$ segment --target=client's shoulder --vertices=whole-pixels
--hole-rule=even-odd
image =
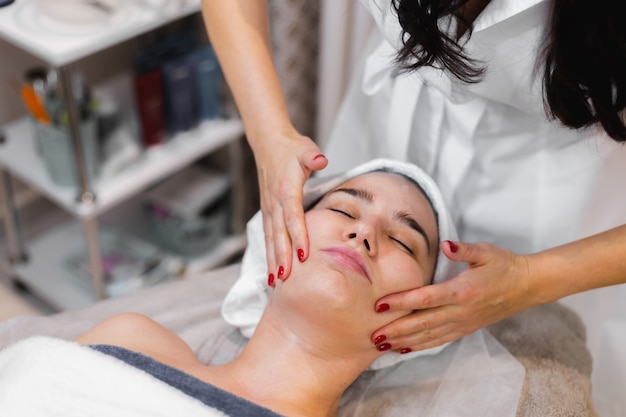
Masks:
[[[116,315],[102,321],[78,337],[76,341],[81,344],[106,344],[118,346],[144,354],[168,363],[172,359],[188,361],[198,361],[192,350],[179,336],[147,316],[142,314],[129,312]]]

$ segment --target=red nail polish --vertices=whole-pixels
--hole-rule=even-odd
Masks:
[[[384,312],[389,310],[390,308],[389,304],[385,303],[383,303],[379,305],[376,310],[379,313]]]
[[[378,345],[383,342],[387,339],[385,335],[380,335],[375,338],[374,343],[376,345]]]
[[[390,349],[391,349],[391,344],[387,343],[383,343],[379,345],[378,344],[377,349],[380,351],[386,351]]]
[[[284,270],[283,266],[280,266],[278,269],[278,279],[282,279],[283,273],[284,275]]]
[[[314,160],[317,160],[321,158],[326,158],[324,154],[317,154],[314,158]]]
[[[457,244],[453,242],[448,240],[447,242],[449,246],[449,248],[452,253],[456,253],[458,249],[458,248]]]
[[[413,350],[410,348],[404,348],[400,350],[401,355],[402,354],[406,354],[411,352]]]
[[[270,273],[268,277],[268,286],[273,287],[275,282],[274,274]]]
[[[298,249],[297,251],[297,255],[300,262],[303,262],[304,256],[304,250],[302,249]]]

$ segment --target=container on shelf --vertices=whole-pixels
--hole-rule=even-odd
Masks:
[[[219,118],[221,115],[223,101],[222,97],[223,75],[215,51],[211,45],[205,45],[194,52],[194,58],[196,62],[196,72],[195,70],[197,88],[199,93],[197,96],[198,100],[198,113],[200,120],[211,120]]]
[[[63,186],[79,186],[78,175],[71,136],[66,126],[48,125],[33,121],[36,141],[36,147],[53,182]],[[80,122],[79,132],[87,178],[91,182],[97,178],[100,162],[97,122],[94,116]]]
[[[190,218],[185,218],[171,212],[164,212],[162,208],[153,204],[147,205],[148,217],[153,230],[160,243],[170,250],[180,255],[193,257],[207,253],[217,246],[227,235],[229,220],[229,202],[225,195],[214,203],[210,213]]]

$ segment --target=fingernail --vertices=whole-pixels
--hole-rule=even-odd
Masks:
[[[410,348],[404,348],[400,350],[401,355],[402,354],[406,354],[411,352],[413,350]]]
[[[376,310],[379,313],[384,312],[389,310],[390,308],[389,304],[385,303],[383,303],[379,305]]]
[[[383,342],[387,339],[385,335],[380,335],[375,338],[374,343],[376,345],[378,345]]]
[[[283,273],[284,275],[284,270],[283,266],[279,266],[278,271],[278,279],[282,279]]]
[[[383,343],[379,345],[378,344],[377,349],[380,351],[386,351],[392,348],[391,344],[387,343]]]
[[[297,251],[297,255],[300,262],[303,262],[304,258],[304,250],[302,249],[298,249]]]
[[[268,277],[268,286],[273,287],[275,282],[274,274],[270,273]]]
[[[317,160],[321,158],[326,158],[324,154],[317,154],[314,158],[314,160]]]
[[[448,243],[450,251],[453,253],[456,253],[458,251],[458,247],[456,243],[453,242],[448,240],[449,241],[445,241]]]

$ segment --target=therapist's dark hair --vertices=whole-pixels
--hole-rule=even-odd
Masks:
[[[602,0],[595,2],[584,0],[549,0],[552,4],[542,53],[536,65],[543,73],[544,98],[548,115],[561,121],[565,126],[577,129],[599,124],[611,138],[619,142],[626,142],[626,127],[622,113],[626,107],[626,15],[624,11],[624,0]],[[398,53],[397,62],[403,71],[412,71],[424,66],[429,66],[446,70],[461,81],[469,83],[479,82],[485,70],[485,64],[472,59],[464,53],[463,46],[438,25],[441,18],[457,18],[464,22],[471,37],[472,25],[461,16],[460,9],[469,0],[392,0],[392,6],[396,12],[403,31],[403,46]]]
[[[470,83],[479,81],[485,69],[478,65],[479,63],[466,55],[454,36],[450,36],[445,29],[441,30],[439,23],[440,18],[446,17],[459,19],[464,22],[470,35],[473,27],[460,13],[460,9],[469,0],[392,0],[392,6],[396,12],[403,31],[403,46],[398,53],[397,62],[404,71],[412,71],[424,66],[429,66],[442,69],[450,72],[460,80]]]

